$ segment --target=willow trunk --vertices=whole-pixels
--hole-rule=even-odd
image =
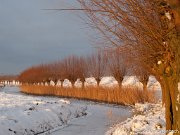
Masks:
[[[170,131],[172,131],[175,133],[172,135],[180,135],[180,106],[179,99],[178,82],[178,78],[174,77],[163,77],[163,87],[162,87],[164,92],[165,108],[166,127],[167,133]]]

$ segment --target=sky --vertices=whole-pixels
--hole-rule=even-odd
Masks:
[[[93,33],[79,16],[82,13],[76,13],[68,11],[64,11],[44,10],[42,9],[49,9],[66,8],[74,6],[78,6],[75,0],[68,0],[0,0],[0,74],[18,74],[30,66],[54,61],[59,60],[67,56],[72,55],[87,55],[93,52],[93,47],[91,43],[89,35]]]

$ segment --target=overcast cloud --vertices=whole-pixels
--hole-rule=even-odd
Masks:
[[[77,15],[73,13],[69,12],[51,11],[43,10],[41,9],[56,8],[63,8],[68,4],[62,1],[67,1],[67,0],[0,0],[0,74],[16,74],[20,72],[31,65],[54,61],[60,59],[64,58],[66,56],[74,54],[81,55],[85,55],[91,53],[93,49],[91,45],[87,34],[88,30],[81,19],[77,17]],[[70,5],[76,5],[74,0],[68,0]]]

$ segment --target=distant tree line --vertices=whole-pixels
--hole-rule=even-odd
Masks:
[[[63,86],[63,82],[66,78],[67,79],[71,82],[73,88],[78,78],[82,83],[82,88],[84,88],[85,80],[85,78],[92,77],[94,77],[97,83],[97,86],[99,86],[102,77],[105,76],[112,76],[117,80],[119,87],[120,88],[121,88],[123,79],[127,75],[136,75],[139,79],[140,82],[142,82],[144,90],[146,90],[149,75],[146,71],[141,69],[137,70],[137,66],[133,71],[134,66],[129,63],[131,63],[129,59],[127,59],[126,54],[118,50],[113,50],[112,52],[108,51],[109,52],[103,51],[98,51],[89,56],[79,56],[73,55],[52,63],[45,64],[41,64],[36,66],[33,66],[25,70],[19,75],[18,80],[22,83],[35,84],[40,83],[44,84],[46,83],[50,84],[50,81],[53,81],[56,85],[59,80],[61,82],[61,86]]]
[[[11,81],[19,79],[18,78],[18,76],[16,75],[0,75],[0,82],[7,81]]]

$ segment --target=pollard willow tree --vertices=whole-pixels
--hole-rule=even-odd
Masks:
[[[79,74],[78,69],[77,67],[79,66],[78,63],[78,57],[77,57],[73,55],[71,56],[70,56],[66,58],[62,61],[62,65],[61,65],[64,76],[66,78],[71,82],[73,88],[75,88],[75,82],[77,81],[78,77]]]
[[[108,66],[111,74],[116,80],[118,82],[119,88],[120,90],[122,87],[122,83],[124,79],[125,75],[127,75],[129,62],[127,58],[126,60],[126,56],[125,53],[119,52],[119,49],[115,49],[117,50],[113,50],[113,52],[109,52],[107,56],[108,58]]]
[[[140,64],[159,80],[162,87],[163,98],[165,99],[166,129],[169,130],[178,130],[179,132],[175,134],[180,134],[180,92],[178,89],[179,76],[180,72],[180,33],[178,29],[179,24],[178,17],[179,11],[177,7],[180,7],[179,2],[179,0],[169,0],[170,6],[166,1],[160,0],[77,0],[81,5],[83,10],[88,17],[90,25],[97,29],[102,35],[104,42],[107,46],[111,46],[116,48],[122,46],[131,53],[130,53],[134,58],[134,62],[140,63]]]
[[[97,51],[97,52],[93,54],[89,57],[87,59],[87,67],[89,74],[88,72],[89,76],[90,76],[94,77],[97,83],[98,88],[99,87],[101,79],[105,74],[106,72],[107,56],[106,55],[103,51]]]
[[[78,76],[80,80],[82,83],[82,89],[86,88],[85,87],[86,76],[87,78],[88,76],[88,68],[87,59],[86,58],[81,56],[82,57],[78,57],[78,61],[76,62],[78,62],[78,66],[76,67],[78,71]]]
[[[150,75],[150,73],[142,67],[139,65],[137,65],[132,68],[134,68],[133,72],[133,76],[134,74],[142,84],[143,86],[143,90],[146,91],[147,91],[148,88],[147,87]]]

